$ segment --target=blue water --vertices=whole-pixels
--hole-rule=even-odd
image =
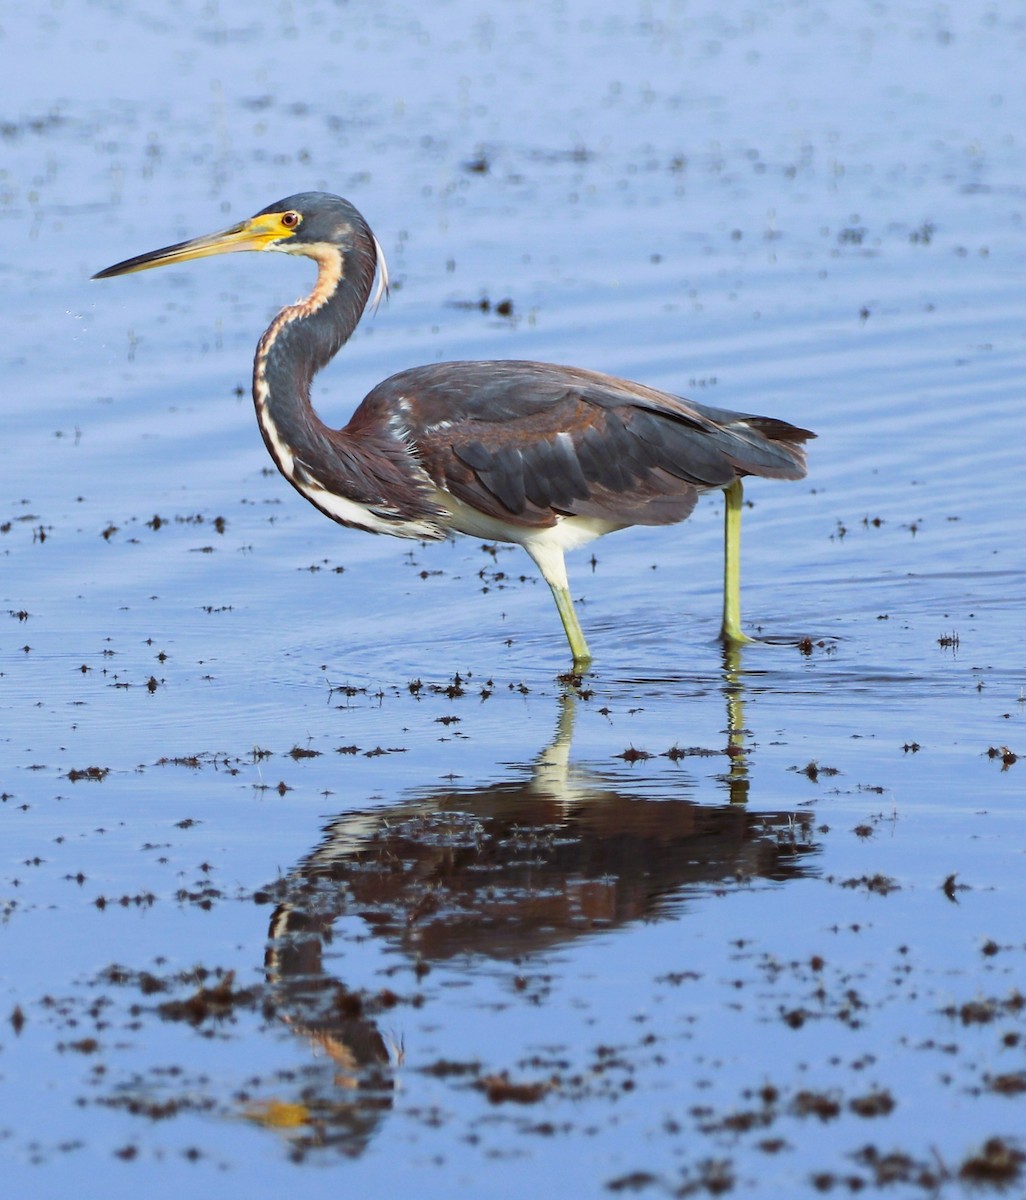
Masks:
[[[0,1143],[6,1195],[55,1198],[83,1185],[109,1196],[276,1192],[526,1196],[558,1179],[572,1193],[804,1195],[884,1187],[880,1156],[901,1155],[892,1194],[960,1193],[987,1139],[1002,1138],[1012,1179],[1024,1124],[1023,757],[1026,753],[1026,484],[1023,472],[1023,23],[1007,8],[780,5],[731,14],[714,5],[340,5],[8,7],[0,36],[7,88],[0,120],[5,467],[0,502]],[[596,661],[577,698],[565,699],[566,646],[547,589],[517,549],[399,543],[338,529],[305,505],[270,467],[247,398],[252,347],[269,317],[311,284],[309,264],[239,256],[97,284],[90,274],[123,257],[217,228],[307,187],[343,192],[366,214],[388,256],[394,292],[314,387],[321,413],[340,424],[373,383],[407,365],[477,355],[567,361],[816,429],[806,482],[749,484],[744,553],[745,626],[768,640],[725,662],[717,642],[722,506],[709,498],[682,528],[625,531],[570,559],[572,588]],[[235,1002],[182,1016],[160,1005],[212,989],[223,971]]]

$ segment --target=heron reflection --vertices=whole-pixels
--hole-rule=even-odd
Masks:
[[[323,1069],[317,1079],[306,1078],[298,1112],[305,1115],[289,1133],[294,1148],[331,1144],[347,1153],[360,1154],[391,1104],[394,1068],[402,1053],[402,1039],[391,1032],[432,964],[459,959],[508,961],[551,950],[633,922],[675,918],[694,899],[717,889],[760,880],[787,881],[807,874],[815,852],[810,814],[790,811],[755,812],[733,799],[748,793],[740,685],[728,668],[724,688],[728,718],[725,744],[716,749],[728,762],[721,779],[728,801],[710,806],[687,797],[700,789],[684,751],[674,796],[655,798],[614,772],[570,761],[577,698],[569,691],[561,697],[555,737],[533,762],[488,785],[419,789],[393,805],[342,813],[326,824],[320,844],[265,895],[273,903],[265,968],[278,1013],[318,1050]],[[391,986],[360,986],[353,936],[366,943],[368,936],[393,964]]]

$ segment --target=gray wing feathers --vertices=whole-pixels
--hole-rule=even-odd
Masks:
[[[437,364],[402,373],[380,385],[366,400],[353,421],[400,416],[410,447],[436,485],[483,512],[524,525],[550,526],[561,515],[591,516],[619,524],[662,524],[681,520],[690,513],[701,491],[722,487],[743,474],[795,479],[806,473],[802,442],[815,435],[781,421],[703,406],[629,382],[575,369],[528,362],[499,361]]]

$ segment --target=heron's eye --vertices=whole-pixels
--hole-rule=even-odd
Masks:
[[[285,228],[294,229],[299,226],[302,220],[302,215],[298,212],[290,210],[284,213],[281,218],[281,223]]]

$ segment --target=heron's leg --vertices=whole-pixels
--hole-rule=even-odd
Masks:
[[[743,504],[743,487],[740,479],[736,479],[724,489],[725,505],[724,549],[724,588],[721,639],[728,644],[743,644],[753,641],[741,630],[740,597],[740,553],[741,523]]]
[[[592,657],[572,602],[562,548],[541,542],[523,545],[538,567],[550,588],[558,610],[573,657],[575,668],[586,667]]]
[[[550,582],[550,586],[568,641],[573,657],[575,666],[586,666],[591,660],[591,655],[582,629],[576,614],[567,584],[561,586]]]

